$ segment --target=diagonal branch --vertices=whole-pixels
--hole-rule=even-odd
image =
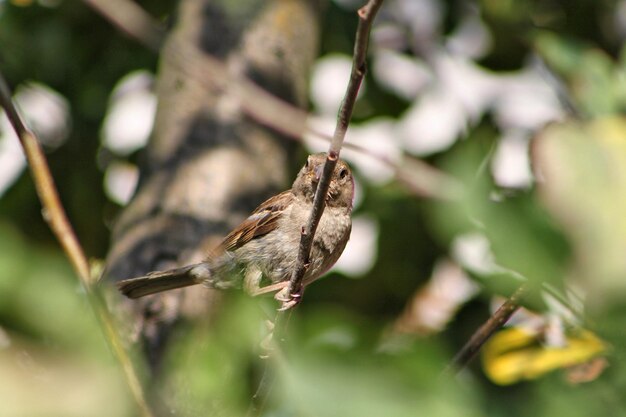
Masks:
[[[110,22],[121,31],[141,44],[154,52],[159,52],[164,40],[165,30],[163,26],[136,3],[128,0],[83,0],[84,2]]]
[[[336,128],[328,151],[321,178],[318,184],[310,217],[308,222],[302,229],[297,262],[290,280],[288,289],[290,298],[300,294],[303,278],[309,261],[314,235],[325,207],[325,199],[333,172],[336,166],[346,133],[349,125],[359,89],[366,72],[366,56],[369,40],[369,35],[372,24],[377,12],[381,5],[383,0],[370,0],[367,4],[358,11],[359,19],[355,43],[352,69],[349,83],[339,111]],[[255,416],[260,415],[272,389],[274,378],[269,369],[269,363],[266,362],[262,378],[252,400],[247,416]],[[278,312],[274,322],[274,340],[283,341],[291,310],[286,310],[284,302],[283,307]]]
[[[504,325],[517,310],[521,307],[520,303],[522,298],[526,295],[528,288],[526,283],[518,288],[472,336],[469,340],[455,356],[445,372],[449,374],[458,372],[468,365],[481,348],[494,333]]]
[[[291,277],[288,289],[291,297],[300,292],[304,275],[309,261],[314,236],[325,207],[325,201],[332,175],[336,166],[343,143],[352,115],[358,92],[366,72],[366,56],[369,40],[369,35],[372,24],[378,10],[382,4],[382,0],[371,0],[358,11],[359,21],[356,35],[352,68],[349,83],[339,111],[336,128],[327,155],[327,159],[316,192],[310,218],[301,235],[297,264]]]
[[[0,73],[0,106],[4,109],[10,123],[13,127],[24,149],[31,170],[38,195],[43,207],[43,216],[53,231],[67,255],[75,271],[86,289],[90,289],[90,278],[88,262],[69,222],[61,203],[45,157],[42,148],[34,134],[25,125],[12,102],[10,90],[3,77]]]
[[[45,156],[37,137],[24,123],[12,101],[10,90],[2,74],[0,72],[0,105],[4,110],[10,123],[17,134],[27,158],[37,192],[43,208],[43,217],[49,225],[62,247],[75,271],[102,326],[105,336],[121,365],[129,387],[144,417],[148,417],[152,415],[147,404],[139,379],[114,325],[113,320],[105,304],[98,293],[94,289],[87,259],[70,223],[61,202]]]
[[[303,134],[308,133],[315,137],[331,143],[328,155],[334,154],[333,170],[344,138],[360,84],[365,74],[365,54],[367,46],[367,31],[360,25],[355,48],[355,58],[349,86],[340,110],[337,127],[333,136],[321,132],[310,126],[308,122],[309,114],[264,90],[248,78],[231,72],[224,62],[212,56],[207,55],[178,44],[167,46],[176,48],[175,54],[180,62],[192,59],[204,63],[197,68],[185,69],[190,78],[209,84],[213,88],[221,90],[230,89],[238,99],[238,104],[243,112],[255,120],[276,130],[290,139],[302,142]],[[358,152],[372,157],[393,169],[396,180],[414,195],[444,200],[450,200],[459,197],[462,185],[454,178],[423,161],[411,156],[405,156],[403,162],[399,164],[356,144],[346,143],[344,147],[348,147]],[[211,76],[207,78],[206,69],[210,72]],[[324,171],[330,169],[329,165]]]
[[[333,136],[317,131],[308,124],[308,113],[278,98],[256,84],[248,78],[239,74],[233,74],[224,62],[214,57],[180,44],[169,46],[175,49],[176,62],[186,62],[193,60],[204,63],[194,68],[183,68],[188,76],[219,90],[231,89],[239,99],[242,111],[255,120],[276,130],[292,140],[301,141],[304,134],[308,133],[317,138],[333,143],[332,148],[336,148],[345,135],[346,122],[343,131],[338,128]],[[373,157],[393,169],[397,181],[406,187],[408,191],[417,196],[447,200],[457,198],[461,186],[455,179],[432,166],[414,157],[404,157],[405,163],[401,165],[358,145],[346,143],[345,146]],[[136,10],[138,21],[145,22],[136,27],[131,24],[132,20],[121,16],[114,4],[121,3],[135,5],[127,0],[115,0],[115,3],[101,0],[84,0],[120,30],[128,34],[153,51],[157,52],[161,44],[162,31],[152,19],[141,9]],[[359,71],[365,71],[365,56],[367,49],[369,28],[373,17],[380,4],[371,3],[359,10],[360,19],[370,19],[369,23],[359,26],[356,38],[354,56],[354,65],[350,81],[351,85],[346,95],[339,119],[351,115],[356,96],[350,97],[349,91],[358,92],[358,88],[354,89],[354,83],[359,83],[364,74],[359,75]],[[207,77],[207,68],[211,76]]]

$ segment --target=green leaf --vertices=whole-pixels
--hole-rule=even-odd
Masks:
[[[432,214],[439,233],[449,240],[456,236],[472,231],[480,233],[487,237],[497,265],[515,273],[508,275],[512,280],[515,274],[521,275],[537,285],[548,283],[559,286],[565,272],[564,267],[568,254],[567,244],[548,216],[537,203],[533,192],[510,196],[505,195],[494,184],[487,169],[491,160],[488,143],[493,140],[493,135],[489,132],[478,130],[474,135],[454,149],[449,157],[443,162],[444,168],[465,183],[466,195],[456,203],[434,203]],[[502,278],[508,276],[494,271],[493,275]]]
[[[538,137],[534,144],[534,162],[544,178],[539,187],[542,202],[563,226],[574,247],[575,257],[572,273],[582,282],[598,306],[621,301],[626,292],[626,214],[626,119],[618,117],[600,119],[587,124],[572,122],[551,126]]]
[[[563,37],[547,31],[539,31],[534,38],[534,45],[538,53],[545,60],[549,67],[562,77],[567,84],[567,91],[571,96],[576,106],[584,115],[593,117],[618,113],[626,108],[626,103],[622,88],[615,88],[624,84],[624,75],[620,73],[618,65],[602,50],[579,41]]]

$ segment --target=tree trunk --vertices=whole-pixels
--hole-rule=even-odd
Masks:
[[[263,200],[288,186],[292,156],[296,147],[270,128],[254,122],[240,111],[236,96],[228,90],[212,87],[211,79],[217,77],[200,57],[206,53],[223,61],[231,73],[245,75],[272,93],[300,107],[305,107],[308,70],[316,54],[318,35],[317,3],[300,0],[256,0],[244,2],[197,0],[180,1],[177,19],[162,52],[157,88],[159,102],[153,131],[141,168],[141,180],[135,197],[121,215],[113,231],[106,276],[113,281],[199,261],[205,257],[209,249]],[[124,301],[125,308],[134,315],[134,340],[143,342],[153,371],[158,365],[171,327],[182,316],[208,316],[216,305],[217,293],[197,287],[147,297],[138,301]]]

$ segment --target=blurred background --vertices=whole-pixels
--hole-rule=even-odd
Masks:
[[[626,110],[626,1],[595,0],[386,0],[371,33],[368,72],[347,138],[412,174],[411,166],[422,160],[457,184],[459,192],[453,200],[419,195],[398,180],[395,171],[375,158],[346,148],[341,155],[352,164],[357,180],[353,233],[348,247],[331,274],[311,287],[291,320],[287,359],[278,361],[279,380],[266,415],[367,416],[551,416],[626,415],[623,324],[626,317]],[[68,215],[87,254],[96,261],[106,256],[112,224],[136,189],[141,151],[149,139],[157,102],[154,87],[159,56],[127,38],[82,2],[65,0],[0,0],[0,69],[15,92],[14,99],[43,144]],[[84,292],[45,222],[19,143],[4,115],[0,120],[0,415],[5,416],[130,416],[138,413]],[[259,374],[260,311],[257,302],[232,294],[210,329],[182,328],[167,349],[162,392],[177,392],[162,400],[173,415],[244,415]],[[360,0],[333,0],[324,5],[319,56],[311,72],[309,95],[312,126],[330,134],[347,83]],[[454,355],[502,301],[526,281],[533,287],[520,312],[485,346],[478,358],[454,380],[439,377]],[[138,3],[166,26],[175,12],[176,3],[145,0]],[[326,150],[326,143],[311,137],[305,139],[307,152]]]

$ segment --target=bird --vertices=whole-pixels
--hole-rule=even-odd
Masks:
[[[261,204],[240,224],[228,234],[214,250],[201,262],[164,271],[151,272],[144,276],[119,281],[116,285],[122,294],[132,299],[169,290],[200,284],[208,288],[223,290],[241,288],[252,296],[274,292],[276,299],[293,304],[298,303],[287,292],[290,278],[296,266],[302,230],[308,222],[313,206],[314,197],[327,157],[327,153],[318,153],[309,156],[297,176],[290,189],[271,197]],[[325,209],[319,223],[313,240],[310,257],[302,282],[302,289],[321,276],[337,262],[349,239],[352,225],[351,218],[354,196],[354,179],[349,165],[339,158],[332,175],[325,203]]]

